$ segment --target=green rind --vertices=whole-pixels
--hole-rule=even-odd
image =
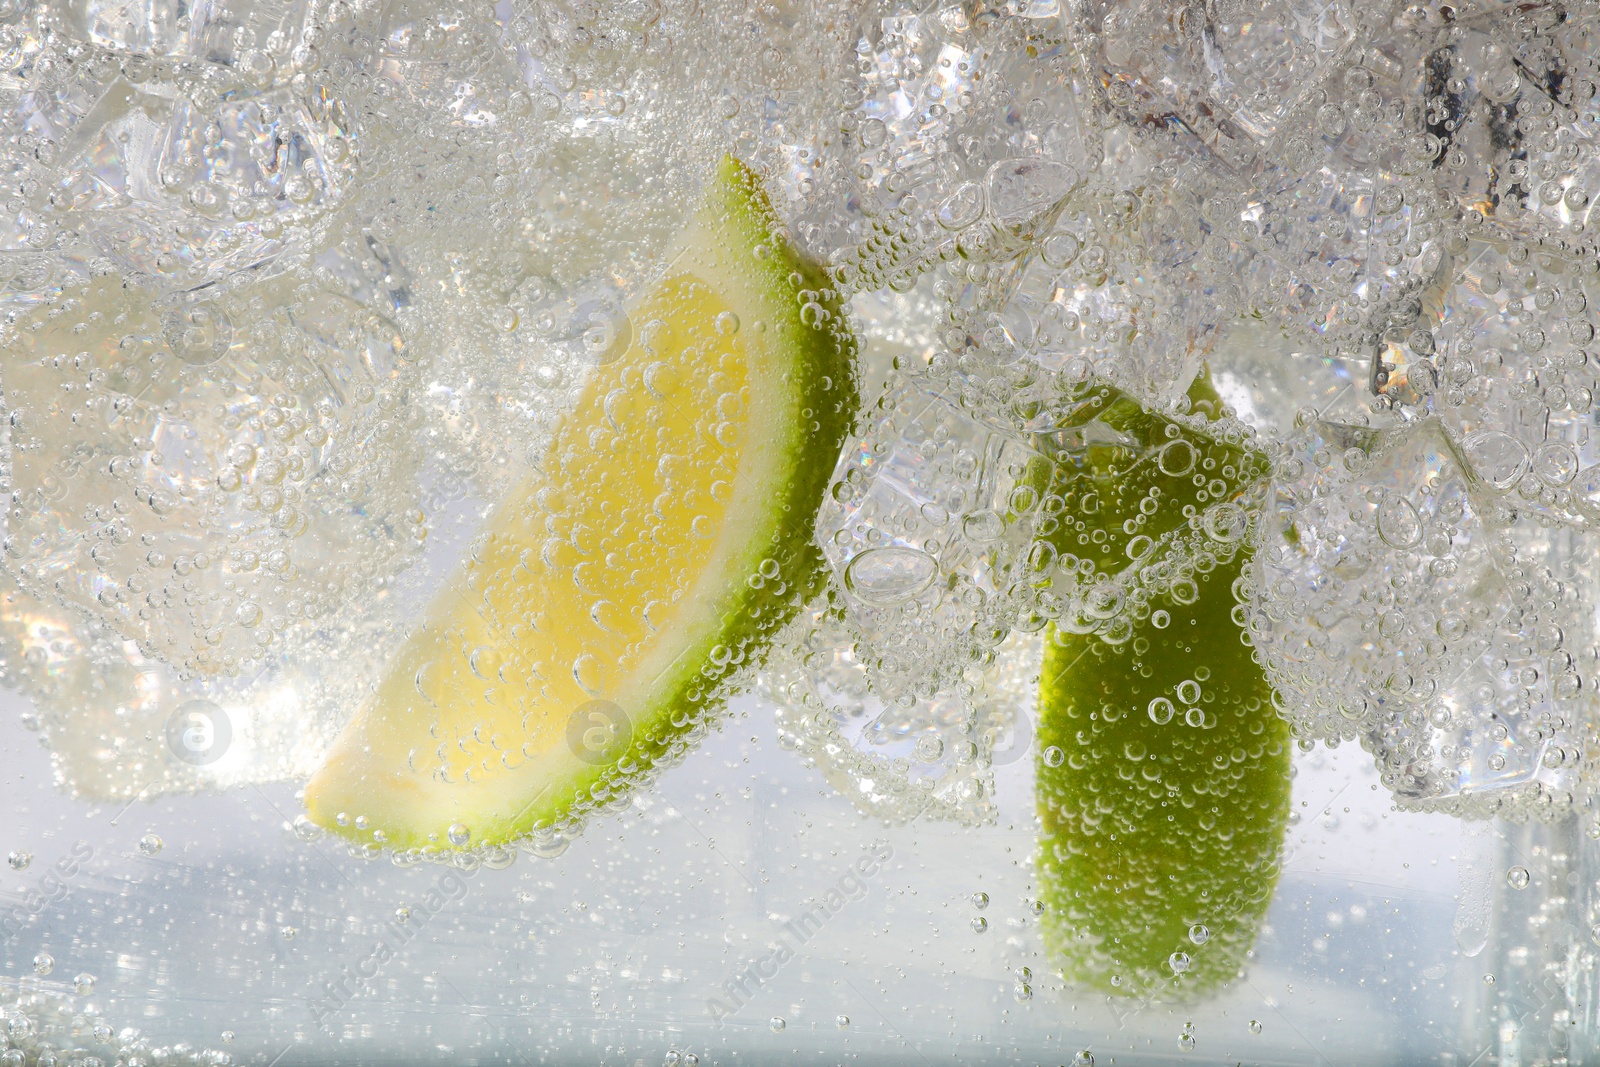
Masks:
[[[1043,827],[1038,863],[1046,942],[1061,961],[1066,978],[1115,995],[1191,998],[1206,995],[1236,977],[1276,886],[1279,853],[1289,811],[1289,730],[1272,705],[1270,685],[1231,615],[1236,601],[1232,588],[1245,560],[1243,553],[1232,563],[1195,576],[1200,596],[1189,606],[1167,599],[1151,607],[1171,613],[1169,626],[1160,631],[1147,619],[1135,628],[1133,640],[1114,646],[1093,635],[1055,633],[1046,651],[1041,685],[1037,803]],[[1216,726],[1198,729],[1185,723],[1176,687],[1203,666],[1210,669],[1202,708]],[[1178,708],[1172,721],[1158,726],[1147,710],[1152,699],[1165,696]],[[1179,976],[1168,964],[1174,952],[1188,953],[1192,966]],[[1195,923],[1208,927],[1211,939],[1197,946],[1188,934]],[[1050,767],[1044,754],[1056,748],[1063,754],[1060,766]]]
[[[668,761],[686,752],[730,696],[737,676],[761,663],[772,637],[822,585],[826,570],[814,538],[815,516],[839,452],[857,411],[856,346],[840,303],[823,272],[789,245],[755,174],[730,155],[720,165],[677,265],[705,277],[739,313],[759,312],[759,321],[774,335],[769,351],[794,357],[783,376],[784,410],[775,425],[752,427],[753,433],[786,435],[776,446],[788,459],[781,482],[773,486],[772,507],[751,532],[744,555],[728,572],[720,625],[690,643],[646,691],[642,704],[653,710],[632,719],[627,739],[609,762],[573,773],[521,810],[508,814],[480,812],[472,823],[469,847],[504,845],[534,833],[575,832],[588,814],[636,788]],[[452,851],[451,846],[423,830],[390,829],[388,845],[399,850]],[[804,323],[798,293],[810,289],[825,314],[817,327]],[[760,565],[769,558],[779,564],[777,578],[761,577]],[[353,827],[329,827],[359,842],[367,836]],[[760,258],[750,252],[758,246],[766,250]]]
[[[1233,498],[1266,476],[1267,463],[1261,454],[1143,408],[1132,396],[1097,378],[1078,385],[1059,403],[1071,413],[1056,429],[1034,435],[1041,456],[1028,475],[1039,493],[1061,496],[1064,514],[1040,531],[1061,555],[1089,559],[1099,569],[1113,573],[1128,565],[1127,546],[1133,537],[1142,536],[1158,541],[1189,523],[1182,506],[1197,503],[1195,477],[1203,483],[1220,477],[1226,498]],[[1204,367],[1188,389],[1189,413],[1212,420],[1220,416],[1222,403]],[[1181,475],[1166,473],[1150,451],[1174,439],[1186,442],[1195,449],[1193,472]],[[1135,443],[1135,447],[1109,443],[1081,445],[1080,434],[1093,421]],[[1162,504],[1148,515],[1140,505],[1153,493]],[[1082,518],[1087,526],[1079,532],[1070,528],[1075,518]],[[1098,543],[1090,539],[1096,529],[1107,535]]]
[[[1234,582],[1248,565],[1248,551],[1194,576],[1199,596],[1189,605],[1158,597],[1127,639],[1113,644],[1096,635],[1050,630],[1040,687],[1036,798],[1043,829],[1037,861],[1045,940],[1067,979],[1113,995],[1183,1000],[1206,996],[1236,977],[1277,884],[1278,856],[1290,808],[1289,728],[1273,707],[1271,686],[1234,617]],[[1115,491],[1114,472],[1129,464],[1115,449],[1090,448],[1080,478],[1110,486],[1097,519],[1102,528],[1121,527],[1137,500]],[[1139,440],[1152,439],[1160,419],[1123,394],[1110,392],[1106,403],[1086,413]],[[1196,502],[1192,480],[1145,474],[1162,492],[1163,508],[1140,532],[1158,537],[1187,523],[1182,505]],[[1261,456],[1186,428],[1181,434],[1219,468],[1232,465],[1242,486],[1266,469]],[[1176,688],[1205,668],[1201,706],[1217,724],[1199,729],[1186,725]],[[1189,391],[1192,409],[1214,420],[1222,412],[1220,399],[1203,371]],[[1167,697],[1177,709],[1171,722],[1158,725],[1147,710],[1155,697]],[[1189,969],[1176,974],[1169,961],[1177,951],[1190,956]],[[1197,945],[1189,935],[1195,924],[1206,925],[1211,938]],[[1165,628],[1151,622],[1159,610],[1170,616]],[[1056,535],[1062,552],[1069,549],[1065,529]]]
[[[852,426],[858,406],[855,341],[837,296],[819,298],[832,287],[821,269],[788,244],[756,174],[730,154],[721,163],[704,213],[724,218],[723,247],[738,250],[765,247],[767,256],[723,265],[723,282],[743,289],[728,301],[749,308],[765,304],[766,327],[781,334],[773,349],[797,357],[785,381],[790,415],[777,426],[752,428],[759,433],[789,432],[782,449],[791,458],[783,484],[775,488],[769,520],[751,538],[745,560],[729,571],[730,596],[719,628],[689,646],[676,661],[679,670],[656,681],[657,711],[633,725],[631,739],[617,760],[574,780],[572,799],[554,798],[505,831],[508,838],[561,825],[631,789],[664,761],[687,751],[696,728],[708,723],[732,693],[732,680],[763,663],[772,638],[824,584],[826,564],[814,537],[815,519],[839,451]],[[769,294],[795,295],[806,289],[817,293],[826,318],[817,328],[804,323],[797,298],[778,305]],[[759,565],[769,558],[779,563],[777,579],[760,578]],[[726,662],[718,666],[711,654],[721,646],[729,652]],[[830,390],[817,388],[824,377],[833,384]]]

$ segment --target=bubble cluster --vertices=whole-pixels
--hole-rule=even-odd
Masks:
[[[4,377],[0,672],[30,697],[61,783],[88,796],[119,798],[306,774],[392,658],[416,602],[533,467],[587,384],[651,331],[638,302],[667,278],[666,254],[720,158],[731,151],[761,175],[784,239],[828,269],[798,291],[806,326],[860,330],[866,403],[844,454],[815,457],[834,477],[815,529],[831,580],[780,638],[762,687],[780,706],[780,736],[869,811],[981,821],[992,815],[992,767],[1027,744],[1026,676],[1047,626],[1116,644],[1165,621],[1206,575],[1243,557],[1239,615],[1299,736],[1363,744],[1404,806],[1552,819],[1589,804],[1592,700],[1600,669],[1591,559],[1600,516],[1594,197],[1600,193],[1600,52],[1585,4],[1218,2],[749,5],[734,0],[457,4],[221,0],[192,8],[15,4],[0,7],[0,347]],[[181,710],[203,699],[226,718],[228,743],[188,745]],[[1148,702],[1153,726],[1188,721],[1178,693]],[[706,431],[731,448],[738,418],[708,409]],[[618,431],[647,407],[620,396],[606,414]],[[757,329],[728,311],[718,335]]]
[[[69,987],[35,977],[0,978],[0,1025],[7,1039],[6,1064],[160,1063],[201,1067],[227,1067],[235,1061],[232,1055],[219,1049],[197,1048],[187,1043],[165,1044],[152,1040],[135,1027],[113,1027],[95,1003],[82,999],[92,992],[93,979],[84,974],[76,980],[76,993]],[[40,975],[50,973],[35,967]]]
[[[1588,801],[1589,715],[1600,653],[1588,567],[1600,508],[1593,303],[1600,272],[1590,215],[1598,181],[1596,58],[1590,18],[1553,5],[1470,11],[1448,5],[1223,4],[1199,8],[1135,2],[1089,8],[1024,3],[985,13],[951,7],[867,15],[856,46],[860,86],[838,124],[846,151],[817,185],[802,217],[832,241],[835,278],[858,294],[867,351],[887,363],[884,391],[840,465],[818,531],[837,578],[826,609],[840,637],[814,627],[803,639],[836,641],[878,700],[910,709],[957,691],[1012,633],[1050,624],[1115,640],[1150,614],[1143,605],[1247,545],[1255,555],[1236,587],[1243,623],[1299,736],[1363,744],[1401,805],[1478,816],[1557,818]],[[1165,696],[1147,710],[1157,726],[1184,711]],[[830,760],[845,769],[865,746],[832,746]],[[859,217],[830,215],[829,195],[859,206]]]

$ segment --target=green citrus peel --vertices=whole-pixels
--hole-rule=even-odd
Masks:
[[[1036,806],[1043,826],[1037,862],[1045,939],[1068,981],[1112,994],[1167,999],[1193,999],[1217,990],[1239,973],[1277,883],[1279,853],[1290,809],[1289,729],[1273,707],[1271,688],[1234,618],[1235,584],[1248,560],[1247,549],[1240,548],[1177,592],[1153,598],[1146,613],[1115,644],[1098,635],[1049,630],[1040,688]],[[1165,508],[1181,507],[1185,482],[1171,478]]]

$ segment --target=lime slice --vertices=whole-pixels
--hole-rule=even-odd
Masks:
[[[1113,646],[1096,636],[1058,633],[1046,648],[1041,683],[1037,803],[1044,830],[1038,860],[1045,935],[1067,978],[1107,992],[1139,996],[1203,996],[1236,976],[1273,893],[1290,798],[1288,726],[1272,706],[1270,686],[1231,616],[1243,554],[1234,562],[1195,577],[1198,596],[1190,605],[1163,598],[1126,644]]]
[[[1057,425],[1032,437],[1034,446],[1050,463],[1040,464],[1033,483],[1041,493],[1059,496],[1062,505],[1041,533],[1065,562],[1088,562],[1097,573],[1115,575],[1189,526],[1189,516],[1223,501],[1238,501],[1268,473],[1264,456],[1248,447],[1239,434],[1212,434],[1195,427],[1200,418],[1216,419],[1224,406],[1204,368],[1187,392],[1189,420],[1177,420],[1149,410],[1127,393],[1095,377],[1076,386],[1056,406],[1063,416]]]
[[[1067,980],[1121,996],[1188,999],[1212,992],[1237,975],[1275,887],[1290,798],[1288,726],[1273,707],[1271,687],[1234,617],[1235,585],[1249,558],[1244,548],[1221,545],[1213,567],[1171,584],[1116,643],[1094,634],[1051,630],[1041,673],[1036,801],[1043,828],[1038,857],[1044,935]],[[1170,479],[1164,507],[1176,509],[1187,502],[1178,479]]]
[[[677,248],[664,280],[630,312],[631,344],[614,360],[597,367],[578,404],[557,429],[540,469],[498,506],[466,560],[422,618],[371,699],[357,712],[306,789],[311,819],[359,841],[419,849],[501,844],[532,832],[569,824],[627,790],[698,737],[737,673],[760,661],[768,639],[818,587],[823,571],[811,536],[816,511],[856,404],[852,339],[822,275],[785,245],[755,175],[730,156]]]

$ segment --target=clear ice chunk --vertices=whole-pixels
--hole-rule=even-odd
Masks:
[[[1600,381],[1591,348],[1596,329],[1591,300],[1600,298],[1600,283],[1576,258],[1541,252],[1536,276],[1529,247],[1517,242],[1467,241],[1460,266],[1440,301],[1442,313],[1424,341],[1428,348],[1426,401],[1462,443],[1468,460],[1485,490],[1500,495],[1507,506],[1555,521],[1597,529],[1593,472],[1600,460],[1600,414],[1594,405]]]
[[[1479,21],[1465,25],[1426,56],[1427,92],[1436,102],[1425,130],[1418,135],[1418,151],[1442,163],[1439,185],[1467,209],[1492,219],[1497,229],[1526,238],[1579,230],[1590,221],[1595,196],[1600,196],[1600,156],[1592,129],[1600,105],[1593,93],[1594,24],[1592,17],[1525,21],[1522,33],[1507,33],[1504,22]]]
[[[1010,593],[1021,577],[1033,519],[1043,497],[1034,481],[1047,461],[1023,436],[981,423],[919,381],[902,380],[887,390],[864,421],[868,431],[843,452],[829,495],[819,513],[817,531],[859,640],[857,652],[885,699],[954,687],[969,664],[989,657],[1016,620]]]
[[[1038,634],[1012,633],[997,650],[992,664],[969,667],[955,686],[905,700],[884,700],[870,685],[854,632],[825,599],[803,614],[790,633],[801,632],[795,652],[780,652],[760,677],[760,692],[776,704],[779,743],[818,767],[829,782],[861,810],[895,824],[930,818],[972,824],[992,821],[996,814],[994,769],[1022,760],[1030,751],[1042,642]]]
[[[70,606],[36,597],[17,586],[8,573],[0,573],[0,657],[8,678],[32,704],[24,722],[49,749],[56,783],[76,796],[99,801],[127,801],[175,792],[205,791],[305,776],[315,765],[342,722],[344,710],[360,702],[368,684],[378,676],[396,633],[387,625],[323,632],[307,658],[273,657],[258,670],[236,677],[182,678],[176,668],[138,653],[136,646]],[[317,669],[324,656],[341,663],[338,672]]]
[[[263,657],[310,639],[324,621],[353,616],[369,591],[413,560],[421,549],[414,447],[401,422],[382,418],[404,375],[405,352],[394,324],[343,296],[276,276],[169,298],[121,285],[113,276],[71,290],[8,329],[3,365],[7,419],[2,432],[12,491],[3,551],[21,586],[40,598],[70,603],[184,675],[250,672]],[[60,317],[50,309],[69,306],[79,315]],[[93,329],[72,329],[79,317]]]
[[[1347,4],[1281,0],[1229,5],[1172,4],[1154,0],[1107,5],[1091,40],[1099,38],[1099,59],[1109,80],[1109,101],[1128,115],[1134,125],[1166,127],[1204,146],[1231,168],[1248,167],[1301,101],[1313,92],[1324,74],[1336,67],[1355,38],[1355,12]]]
[[[1593,610],[1581,582],[1574,581],[1575,535],[1522,523],[1492,494],[1485,498],[1465,456],[1438,418],[1379,431],[1316,421],[1302,428],[1295,449],[1279,461],[1274,491],[1278,515],[1267,518],[1250,596],[1249,629],[1291,721],[1306,736],[1357,738],[1374,753],[1385,782],[1403,804],[1478,816],[1526,814],[1570,802],[1579,763],[1580,695],[1594,684],[1569,642],[1585,648]]]
[[[1101,161],[1101,145],[1073,95],[1050,91],[1067,66],[1065,39],[1032,21],[1033,30],[995,24],[956,4],[919,14],[901,13],[872,22],[858,44],[860,106],[843,120],[846,150],[860,184],[850,194],[864,208],[858,241],[835,252],[835,266],[846,287],[865,290],[887,285],[904,292],[929,267],[959,257],[982,261],[1015,258],[1044,236],[1066,198]],[[1009,120],[1019,98],[1034,100],[1035,120],[1025,125]],[[965,137],[959,131],[987,126],[1009,130],[1005,137]]]
[[[1372,400],[1367,383],[1369,363],[1358,359],[1325,354],[1298,346],[1277,324],[1243,318],[1219,332],[1207,356],[1213,383],[1222,400],[1244,421],[1266,439],[1279,440],[1289,437],[1295,428],[1295,420],[1301,411],[1319,414],[1331,421],[1347,421],[1354,425],[1357,416],[1365,416],[1367,426],[1395,421],[1374,419],[1364,409]]]
[[[1500,578],[1488,545],[1491,534],[1469,489],[1465,466],[1436,420],[1397,430],[1381,431],[1317,421],[1303,428],[1292,452],[1278,462],[1273,490],[1277,514],[1266,516],[1251,634],[1267,662],[1287,713],[1307,735],[1357,737],[1374,726],[1394,703],[1425,703],[1486,651],[1503,609]]]
[[[1201,415],[1153,414],[1127,394],[1100,380],[1084,381],[1036,404],[1029,419],[1008,425],[975,416],[921,380],[901,380],[885,393],[870,415],[867,432],[845,451],[818,521],[818,536],[836,577],[837,594],[857,638],[856,652],[877,694],[891,702],[954,687],[969,664],[987,663],[1011,629],[1038,630],[1048,618],[1081,632],[1116,634],[1131,625],[1126,612],[1164,583],[1183,580],[1184,570],[1163,560],[1183,538],[1234,550],[1248,528],[1250,499],[1266,476],[1265,460],[1247,446],[1247,430],[1236,422],[1205,423]],[[1216,417],[1215,397],[1197,403]]]

